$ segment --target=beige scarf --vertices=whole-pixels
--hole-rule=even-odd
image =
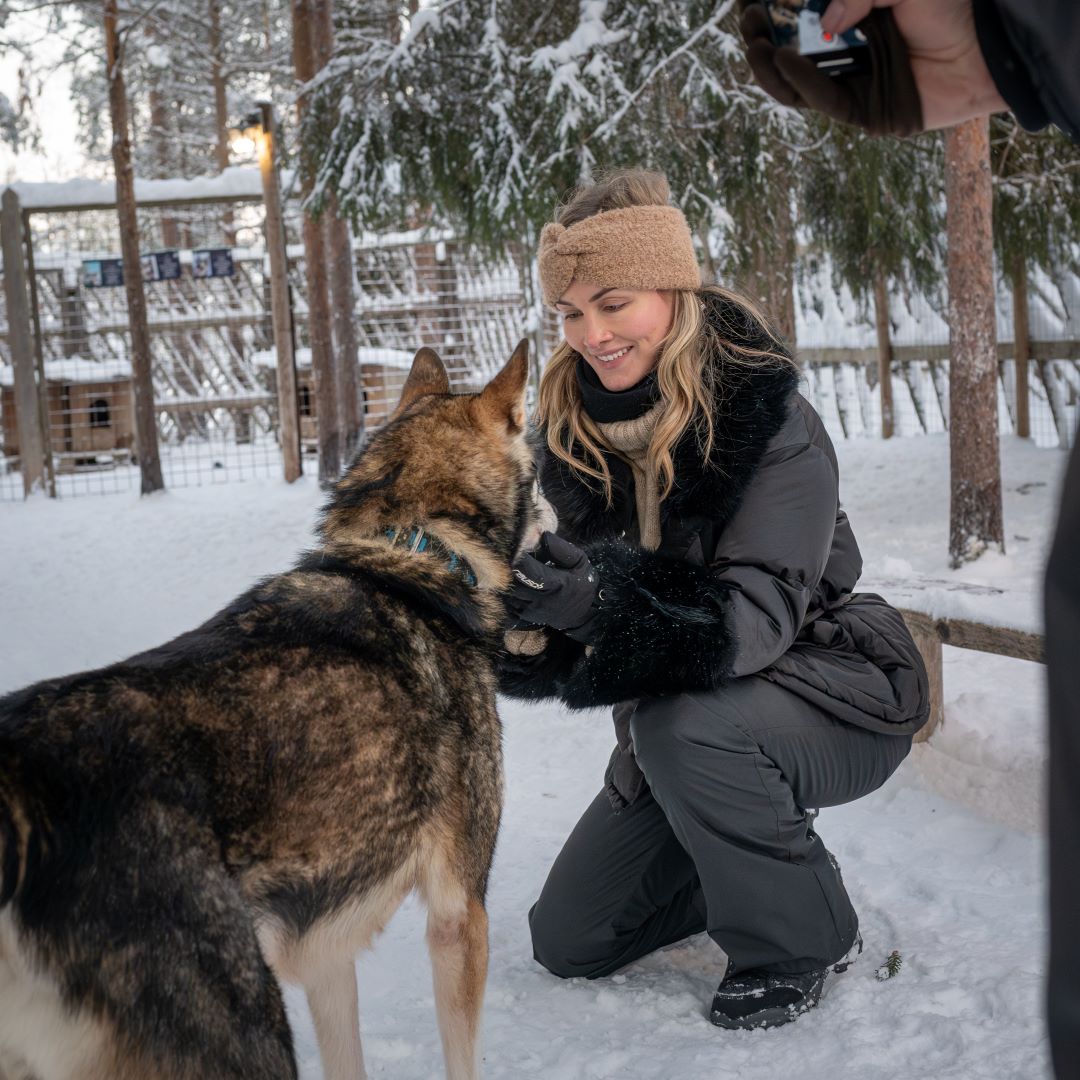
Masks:
[[[647,550],[655,550],[659,545],[661,537],[659,514],[659,486],[649,481],[646,472],[647,451],[655,428],[664,408],[663,404],[658,404],[641,416],[633,420],[596,424],[607,447],[617,452],[628,461],[632,469],[641,546]],[[547,631],[536,629],[505,632],[505,647],[509,653],[522,655],[538,655],[547,645]]]
[[[605,443],[629,462],[632,470],[641,548],[654,551],[660,545],[661,535],[659,511],[660,494],[657,482],[649,478],[646,471],[648,449],[656,426],[664,410],[664,404],[658,404],[636,419],[597,424]]]

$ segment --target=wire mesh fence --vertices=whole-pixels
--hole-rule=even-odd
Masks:
[[[269,314],[261,237],[263,206],[251,202],[139,207],[138,224],[160,453],[166,486],[184,486],[275,474],[279,471],[274,396],[253,357],[268,342]],[[43,416],[53,483],[58,496],[126,490],[138,486],[134,424],[134,391],[130,355],[127,306],[116,214],[114,209],[86,209],[26,214],[32,263],[29,274],[35,343],[44,385]],[[4,458],[18,456],[12,389],[4,385]],[[13,497],[12,473],[10,460],[0,484],[0,496]],[[10,366],[0,369],[0,382],[13,383]]]

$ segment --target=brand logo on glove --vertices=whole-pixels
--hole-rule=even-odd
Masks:
[[[516,579],[528,587],[538,590],[544,590],[544,583],[538,582],[530,578],[514,566],[512,572]]]

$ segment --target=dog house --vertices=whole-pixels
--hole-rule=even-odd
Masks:
[[[134,397],[130,364],[116,360],[97,362],[76,356],[45,362],[46,400],[51,449],[62,471],[113,464],[119,458],[129,456],[135,445]],[[2,417],[3,455],[16,458],[19,452],[13,369],[0,365],[0,413]]]
[[[413,353],[397,349],[374,347],[360,347],[358,353],[359,390],[362,399],[366,426],[371,430],[385,422],[398,400],[412,364]],[[315,381],[310,348],[301,348],[296,350],[296,374],[301,443],[306,449],[315,450],[318,442],[318,425]],[[252,361],[267,373],[267,382],[271,389],[276,389],[276,352],[271,349],[253,353]]]

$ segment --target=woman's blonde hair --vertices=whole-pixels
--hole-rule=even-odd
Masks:
[[[653,433],[647,453],[646,474],[661,490],[661,501],[669,495],[675,483],[673,450],[689,427],[694,429],[704,461],[710,458],[714,436],[712,419],[714,398],[725,393],[723,373],[728,366],[740,368],[790,366],[794,365],[753,302],[721,286],[709,285],[699,290],[674,290],[672,327],[659,345],[659,359],[655,370],[660,399],[665,407]],[[548,362],[540,382],[536,419],[547,428],[547,442],[551,452],[583,477],[599,481],[609,506],[613,500],[612,477],[602,450],[613,451],[606,446],[599,427],[583,410],[576,372],[580,355],[563,339]],[[556,213],[555,221],[567,227],[599,212],[641,205],[669,205],[670,193],[666,178],[659,173],[637,169],[612,172],[594,184],[578,189]],[[745,344],[745,331],[733,326],[730,336],[705,317],[705,304],[709,296],[721,297],[745,321],[759,324],[775,347],[756,348]],[[569,449],[575,441],[585,450],[585,460],[574,457]]]

